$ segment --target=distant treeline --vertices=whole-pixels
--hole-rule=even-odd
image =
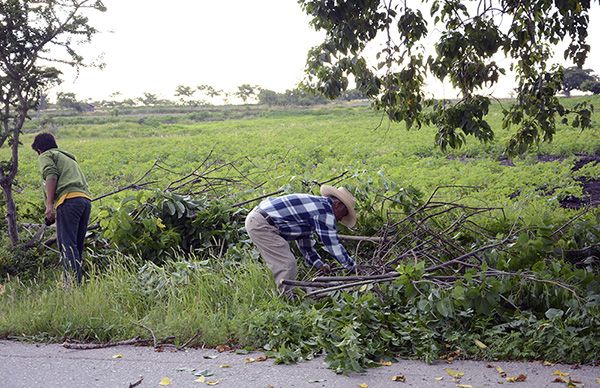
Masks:
[[[259,104],[283,106],[292,105],[304,106],[321,104],[325,104],[332,101],[321,95],[315,94],[299,89],[288,90],[283,93],[279,93],[266,89],[261,89],[257,96]],[[363,93],[356,89],[352,89],[343,93],[338,99],[345,101],[364,99],[366,98]]]
[[[324,104],[331,102],[327,97],[298,88],[287,90],[281,93],[255,86],[245,84],[240,86],[236,92],[227,92],[213,88],[207,85],[202,85],[193,88],[181,85],[177,87],[175,94],[176,99],[171,100],[159,98],[156,94],[145,92],[141,97],[121,99],[119,93],[114,93],[110,99],[98,101],[89,100],[82,100],[73,93],[65,92],[58,93],[55,101],[50,101],[47,96],[43,96],[38,106],[38,110],[54,109],[80,112],[88,112],[100,109],[121,110],[125,108],[142,107],[154,107],[185,106],[189,107],[240,104],[254,104],[274,106],[306,106]],[[367,98],[358,89],[350,89],[342,94],[337,100],[347,101]]]

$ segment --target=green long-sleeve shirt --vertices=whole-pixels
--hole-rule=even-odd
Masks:
[[[57,185],[55,197],[55,201],[57,202],[64,196],[68,194],[77,192],[82,193],[89,197],[90,193],[86,179],[79,166],[74,155],[57,148],[53,148],[46,151],[39,155],[38,159],[38,163],[44,182],[51,176],[57,177]],[[43,194],[46,195],[45,189]]]

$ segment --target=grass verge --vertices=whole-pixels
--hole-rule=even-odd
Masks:
[[[15,279],[8,281],[0,298],[0,335],[26,337],[36,339],[49,339],[57,341],[68,338],[84,341],[110,341],[127,339],[136,336],[149,338],[148,330],[143,327],[150,327],[158,339],[174,336],[176,343],[183,343],[198,330],[202,333],[197,344],[216,345],[230,342],[245,345],[244,338],[240,338],[240,330],[247,319],[255,314],[260,314],[265,308],[274,309],[285,304],[275,293],[272,279],[266,267],[256,262],[223,264],[216,260],[212,262],[169,261],[162,268],[149,263],[138,269],[129,258],[120,256],[113,259],[107,269],[101,272],[93,268],[82,286],[64,290],[60,272],[51,272],[41,275],[38,279],[25,282]]]

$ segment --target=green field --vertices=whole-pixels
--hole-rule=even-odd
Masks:
[[[298,179],[321,181],[347,171],[358,178],[345,181],[345,185],[354,185],[367,178],[375,179],[381,173],[402,187],[414,187],[427,194],[440,185],[471,185],[480,187],[472,196],[472,200],[490,206],[504,207],[508,213],[523,212],[532,217],[565,217],[569,214],[558,208],[558,199],[570,194],[581,197],[581,185],[573,179],[581,175],[598,178],[599,166],[590,165],[574,174],[570,171],[579,154],[593,155],[600,153],[599,114],[594,114],[594,129],[581,132],[560,125],[554,143],[540,145],[524,156],[513,160],[514,166],[505,166],[500,160],[511,131],[502,129],[500,105],[495,104],[488,118],[497,138],[489,144],[481,144],[473,138],[461,149],[443,153],[434,146],[435,129],[426,127],[419,130],[405,131],[403,124],[381,123],[381,115],[365,107],[328,106],[315,108],[280,110],[239,108],[228,114],[214,109],[203,114],[158,114],[146,113],[116,117],[98,114],[80,117],[60,117],[54,119],[59,146],[77,154],[95,196],[126,185],[137,179],[158,159],[183,173],[194,169],[211,151],[223,162],[235,162],[239,170],[255,183],[263,183],[262,192],[270,192]],[[36,171],[35,154],[29,147],[33,135],[27,133],[22,139],[19,202],[38,200],[39,194],[39,178]],[[28,131],[36,131],[42,120],[34,120],[28,124]],[[550,187],[555,189],[552,196],[545,195],[538,189]],[[551,162],[539,162],[538,156],[555,155]],[[508,198],[519,190],[517,198]],[[170,179],[163,173],[164,183]],[[228,116],[247,118],[227,119]]]
[[[214,173],[214,177],[232,177],[237,180],[210,200],[225,207],[218,210],[225,219],[220,225],[229,230],[206,230],[229,235],[228,250],[212,246],[189,253],[132,254],[130,258],[100,243],[88,254],[89,280],[81,287],[65,292],[61,286],[54,253],[31,254],[17,260],[37,262],[33,280],[10,278],[0,291],[0,336],[57,341],[64,337],[87,341],[104,341],[148,335],[148,326],[162,339],[173,335],[179,344],[201,331],[194,345],[228,343],[235,347],[266,347],[278,361],[289,362],[326,352],[330,366],[339,371],[357,370],[393,356],[416,357],[431,361],[459,349],[463,358],[544,359],[569,362],[587,362],[599,359],[600,285],[597,260],[575,265],[561,258],[562,251],[597,246],[600,235],[597,207],[579,217],[584,210],[560,207],[565,197],[585,198],[580,178],[592,181],[600,179],[600,164],[592,162],[574,170],[575,162],[600,155],[600,114],[595,112],[591,130],[579,132],[561,124],[553,142],[540,144],[525,155],[509,160],[503,152],[512,130],[502,129],[501,105],[495,103],[488,117],[497,139],[484,145],[471,138],[463,148],[444,153],[434,146],[435,128],[407,131],[402,124],[391,124],[365,105],[330,105],[317,107],[280,109],[252,106],[185,109],[138,108],[117,116],[106,111],[77,115],[42,113],[25,127],[16,196],[22,222],[40,223],[42,201],[36,155],[30,147],[35,132],[45,128],[54,131],[60,147],[76,154],[96,197],[136,181],[158,161],[165,168],[152,170],[145,180],[158,181],[149,187],[165,189],[170,182],[195,170],[205,159],[217,166],[230,166]],[[376,292],[339,293],[330,299],[289,304],[276,296],[267,268],[257,258],[240,227],[239,218],[257,202],[249,202],[240,214],[229,215],[229,204],[256,198],[268,192],[317,190],[314,182],[330,179],[346,172],[340,183],[371,202],[358,204],[359,220],[356,232],[344,230],[345,234],[374,234],[382,224],[369,213],[388,196],[416,189],[424,200],[439,186],[473,186],[440,191],[439,198],[474,206],[503,208],[477,219],[499,241],[516,225],[524,230],[503,252],[491,251],[480,269],[468,270],[452,287],[433,285],[416,262],[397,267],[402,279]],[[125,191],[94,203],[93,221],[112,216],[115,224],[131,221],[132,208],[119,204],[133,192]],[[509,276],[486,277],[487,265],[515,273]],[[370,250],[348,242],[359,263]],[[462,240],[471,249],[489,242],[472,236]],[[137,199],[141,203],[155,192],[143,190]],[[150,223],[156,233],[145,240],[167,236]],[[475,338],[489,345],[485,350],[474,344]],[[558,235],[551,233],[572,220]],[[579,99],[565,101],[568,106]]]

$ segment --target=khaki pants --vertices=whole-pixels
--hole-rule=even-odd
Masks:
[[[259,213],[253,209],[248,215],[245,221],[245,225],[248,235],[259,251],[273,275],[280,292],[287,294],[291,292],[292,288],[281,284],[282,279],[295,280],[297,275],[297,265],[295,256],[292,254],[289,243],[278,234],[278,229],[274,226],[268,223],[266,219]]]

